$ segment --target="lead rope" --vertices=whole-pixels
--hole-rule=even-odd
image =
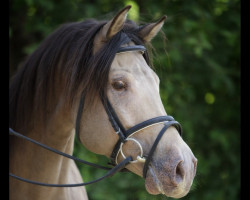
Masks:
[[[76,187],[83,186],[98,182],[104,179],[113,175],[117,172],[121,170],[134,159],[130,156],[125,159],[120,163],[114,167],[113,168],[109,168],[99,165],[85,161],[70,155],[57,150],[46,145],[40,143],[15,131],[13,129],[9,128],[9,134],[12,135],[19,137],[35,144],[43,148],[53,152],[55,153],[76,161],[93,167],[106,170],[109,170],[105,175],[95,180],[83,183],[71,184],[52,184],[39,182],[26,179],[18,176],[11,173],[8,175],[21,181],[22,181],[33,184],[42,186],[53,187]]]

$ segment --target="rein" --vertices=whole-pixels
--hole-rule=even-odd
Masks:
[[[100,181],[115,174],[117,172],[124,168],[132,159],[132,157],[129,157],[125,159],[118,165],[112,168],[110,168],[99,165],[85,161],[70,155],[57,150],[46,145],[40,143],[15,131],[10,128],[9,129],[9,133],[10,135],[14,135],[21,138],[33,143],[43,148],[60,155],[84,164],[97,168],[105,170],[109,170],[105,175],[95,180],[88,182],[73,184],[51,184],[34,181],[23,178],[18,176],[11,173],[8,175],[21,181],[22,181],[33,184],[42,186],[53,187],[76,187],[83,186],[95,183]]]
[[[182,129],[180,124],[171,116],[161,116],[149,119],[138,124],[126,130],[119,119],[116,113],[108,99],[105,95],[101,94],[100,93],[100,97],[105,109],[108,116],[110,122],[115,132],[119,137],[119,139],[114,148],[110,157],[111,159],[111,164],[116,166],[112,168],[106,167],[85,161],[57,150],[34,140],[19,133],[10,128],[9,129],[9,134],[19,137],[35,144],[43,148],[60,155],[84,164],[97,168],[105,170],[109,170],[105,175],[99,178],[89,182],[73,184],[52,184],[39,182],[26,179],[13,174],[9,172],[9,176],[25,182],[37,185],[51,187],[76,187],[83,186],[95,183],[113,175],[117,172],[124,170],[125,166],[130,163],[141,162],[145,163],[143,170],[143,177],[146,178],[148,167],[152,159],[153,154],[161,138],[167,129],[171,126],[175,126],[181,136],[182,134]],[[149,155],[143,155],[143,149],[140,143],[136,139],[131,137],[136,133],[151,126],[153,126],[159,124],[165,124],[161,130],[155,140],[148,154]],[[138,155],[136,161],[130,156],[126,157],[123,152],[122,149],[123,144],[128,141],[132,141],[136,143],[139,147],[141,151],[140,155]],[[76,137],[80,140],[79,136],[80,122],[84,106],[84,93],[82,93],[80,100],[77,116],[76,123]],[[141,51],[143,54],[146,50],[145,46],[139,45],[130,46],[120,47],[116,53],[121,53],[131,51]],[[120,152],[124,160],[117,164],[117,158]]]

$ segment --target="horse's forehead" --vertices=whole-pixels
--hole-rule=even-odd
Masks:
[[[146,71],[150,70],[150,68],[147,64],[145,60],[140,52],[136,51],[137,52],[130,52],[120,53],[116,55],[111,67],[111,69],[112,71],[119,70],[134,71]]]

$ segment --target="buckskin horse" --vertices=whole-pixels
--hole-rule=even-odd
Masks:
[[[139,26],[135,22],[126,19],[128,13],[131,6],[127,6],[109,21],[99,21],[92,19],[63,25],[45,39],[37,49],[26,60],[23,65],[11,80],[9,96],[10,128],[9,162],[10,178],[9,187],[10,199],[16,200],[21,199],[48,199],[88,199],[84,186],[101,180],[121,170],[128,170],[144,178],[146,190],[151,194],[163,194],[170,197],[180,198],[186,195],[189,191],[196,173],[197,160],[188,146],[181,137],[182,132],[181,125],[166,113],[159,94],[159,78],[152,69],[146,46],[162,28],[166,17],[164,16],[157,22]],[[88,149],[94,153],[104,155],[111,159],[114,167],[108,168],[72,157],[75,137]],[[74,160],[109,171],[103,177],[90,182],[84,183]]]

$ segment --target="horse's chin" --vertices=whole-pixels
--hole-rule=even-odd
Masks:
[[[157,174],[152,166],[149,166],[146,179],[145,180],[145,186],[148,193],[155,195],[160,194],[167,195],[165,196],[176,198],[180,198],[186,195],[189,192],[189,188],[188,190],[181,184],[175,185],[167,184],[164,178],[164,176],[157,176]],[[168,175],[166,174],[165,174],[166,176]]]

